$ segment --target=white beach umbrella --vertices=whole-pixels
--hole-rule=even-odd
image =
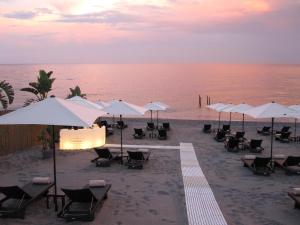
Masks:
[[[103,108],[104,111],[113,115],[119,115],[120,117],[120,121],[122,121],[122,116],[140,116],[144,115],[147,110],[146,108],[135,105],[121,100],[113,100],[109,106]],[[123,163],[123,145],[122,130],[123,130],[121,127],[121,163]]]
[[[208,107],[218,112],[219,113],[218,124],[218,131],[220,128],[220,122],[222,109],[226,108],[228,104],[220,103],[216,103],[212,105],[210,106],[212,107]]]
[[[75,96],[69,99],[66,100],[69,101],[70,101],[76,104],[86,107],[98,110],[102,110],[100,109],[104,108],[99,105],[90,101],[79,96]]]
[[[289,117],[288,115],[294,112],[294,110],[290,109],[287,107],[283,105],[272,102],[273,103],[268,103],[260,106],[254,107],[244,112],[245,114],[250,116],[256,118],[266,119],[271,118],[272,122],[271,131],[271,157],[272,159],[273,151],[273,134],[274,128],[273,130],[274,124],[274,118],[282,118]]]
[[[99,100],[94,103],[96,104],[103,108],[108,106],[110,103],[108,102],[106,102]]]
[[[161,106],[166,109],[170,108],[170,106],[162,102],[158,101],[154,102],[152,103],[154,103]]]
[[[0,117],[0,124],[5,125],[27,124],[42,125],[53,125],[53,136],[52,138],[54,142],[54,126],[72,126],[87,127],[91,127],[96,119],[103,114],[98,110],[90,109],[59,98],[51,97],[39,102],[30,104],[29,106],[25,107],[4,115]],[[53,142],[53,163],[55,191],[55,208],[57,211],[57,201],[56,197],[57,193],[56,176],[56,164],[55,149],[55,145]]]
[[[248,104],[243,103],[241,104],[236,105],[230,109],[230,112],[237,113],[239,113],[243,115],[242,130],[243,132],[244,130],[244,121],[245,111],[249,110],[254,107]]]
[[[207,108],[215,110],[216,108],[224,106],[223,107],[227,104],[219,103],[215,103],[211,105],[206,106],[208,107]]]
[[[155,111],[157,112],[157,128],[158,126],[158,111],[163,111],[167,110],[166,104],[162,105],[161,103],[157,102],[151,102],[149,103],[145,105],[144,104],[144,108],[145,108],[150,111],[151,115],[151,123],[152,121],[152,112]]]

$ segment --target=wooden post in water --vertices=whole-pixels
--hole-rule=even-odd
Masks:
[[[207,100],[206,104],[209,105],[208,99],[208,95],[206,99]]]
[[[210,106],[211,103],[211,99],[209,95],[208,102]]]
[[[201,95],[199,95],[199,108],[201,108]]]

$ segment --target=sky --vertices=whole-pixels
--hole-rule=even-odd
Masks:
[[[267,63],[300,64],[300,0],[121,0],[0,0],[0,64],[29,63]]]

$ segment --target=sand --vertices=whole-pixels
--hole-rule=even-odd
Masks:
[[[180,142],[192,143],[201,167],[212,189],[217,201],[228,224],[241,224],[245,225],[260,224],[279,224],[286,225],[299,224],[300,218],[300,211],[293,208],[293,201],[287,196],[287,192],[292,187],[300,187],[300,176],[288,176],[280,170],[268,177],[255,176],[249,169],[243,167],[240,158],[248,152],[238,153],[229,153],[224,148],[224,144],[213,141],[213,135],[201,133],[204,121],[170,120],[172,130],[168,133],[169,139],[165,141],[150,139],[147,132],[146,138],[142,140],[136,140],[132,138],[133,128],[145,127],[145,119],[127,119],[129,127],[124,130],[124,144],[163,145],[171,145],[178,146]],[[129,170],[125,167],[116,163],[107,168],[96,167],[89,161],[95,157],[94,151],[74,151],[70,152],[58,151],[57,157],[58,187],[81,187],[87,184],[89,179],[103,179],[112,184],[107,200],[98,212],[94,221],[85,223],[107,225],[118,224],[122,225],[141,224],[173,224],[184,225],[188,223],[185,205],[183,184],[180,166],[179,150],[153,149],[149,160],[145,165],[143,170]],[[36,147],[28,150],[0,157],[0,185],[26,184],[33,176],[52,176],[52,158],[41,160],[40,148]],[[0,225],[31,224],[49,225],[54,224],[65,224],[64,220],[57,218],[52,205],[51,209],[46,209],[46,204],[44,199],[36,202],[27,208],[25,220],[17,219],[0,219]],[[256,127],[262,127],[264,123],[247,122],[246,127],[246,138],[263,138],[264,155],[269,155],[270,137],[263,137],[256,134]],[[276,141],[274,145],[274,154],[300,155],[299,143],[282,144]],[[106,142],[116,144],[120,142],[119,130],[115,130],[115,134],[109,138]],[[233,122],[233,130],[240,130],[240,123]],[[82,222],[74,222],[71,224],[82,224]],[[217,123],[213,121],[215,128]],[[281,127],[280,123],[277,128]]]

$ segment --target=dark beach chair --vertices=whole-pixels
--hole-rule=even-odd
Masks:
[[[213,126],[210,124],[204,124],[203,130],[201,130],[205,133],[211,133],[212,131],[211,127]]]
[[[158,139],[161,140],[166,140],[167,138],[167,131],[164,129],[159,129],[158,132]]]
[[[127,165],[129,169],[142,169],[143,167],[143,161],[148,160],[150,155],[150,153],[143,152],[139,151],[127,151],[128,155],[128,160]]]
[[[291,132],[282,132],[284,133],[279,133],[275,134],[275,140],[277,140],[283,143],[288,143],[290,142],[290,138]]]
[[[226,139],[226,135],[225,131],[221,129],[222,130],[217,131],[216,136],[215,135],[214,139],[219,142],[224,142]]]
[[[18,186],[12,186],[0,187],[0,193],[4,195],[5,197],[0,200],[0,217],[3,218],[19,218],[24,219],[25,215],[25,211],[27,206],[40,197],[45,196],[48,192],[50,188],[54,185],[54,183],[46,184],[34,184],[31,182],[21,188]]]
[[[94,148],[95,153],[96,151],[97,157],[91,160],[92,163],[96,163],[96,166],[101,167],[106,167],[110,166],[113,160],[117,159],[117,156],[114,156],[110,151],[108,148]]]
[[[295,201],[294,208],[300,209],[300,195],[298,195],[292,192],[288,192],[288,195]]]
[[[235,135],[235,139],[236,139],[240,142],[244,142],[246,140],[244,136],[245,136],[245,132],[243,131],[237,131]]]
[[[288,156],[284,162],[283,163],[283,168],[286,172],[287,175],[291,175],[295,174],[300,175],[300,156]]]
[[[250,143],[249,144],[249,151],[255,153],[259,153],[263,151],[265,149],[260,145],[262,145],[262,141],[264,140],[258,139],[251,139]]]
[[[93,187],[78,189],[66,189],[62,188],[62,190],[68,198],[68,201],[62,210],[58,215],[59,217],[63,218],[67,221],[93,221],[96,209],[101,205],[102,205],[104,201],[107,197],[108,192],[111,187],[112,186],[108,184],[103,187]]]
[[[136,139],[141,139],[145,137],[145,133],[144,133],[143,129],[139,128],[134,128],[134,132],[133,137]]]
[[[256,157],[253,159],[248,159],[242,158],[242,160],[244,164],[245,167],[247,167],[252,170],[254,174],[258,175],[262,175],[269,176],[272,171],[271,162],[271,158],[269,157]]]
[[[227,151],[232,152],[238,152],[239,150],[238,146],[239,144],[238,138],[237,140],[235,137],[229,137],[225,142],[225,149],[226,147]]]
[[[290,126],[283,126],[281,130],[279,131],[275,131],[275,135],[276,134],[286,133],[289,132]]]
[[[155,129],[155,126],[153,122],[147,122],[147,126],[146,129],[151,131]]]
[[[128,125],[123,122],[125,121],[117,121],[117,128],[120,129],[124,129],[128,127]]]
[[[270,135],[271,132],[270,131],[271,127],[267,126],[264,126],[263,128],[259,130],[260,129],[257,129],[257,133],[263,135]]]
[[[230,125],[226,125],[224,124],[222,129],[227,133],[229,134],[230,132]]]
[[[103,120],[98,123],[98,124],[100,127],[105,126],[106,132],[106,136],[114,135],[113,134],[113,129],[111,125],[109,124],[108,123],[106,120]]]
[[[163,122],[162,124],[162,128],[168,131],[170,130],[170,126],[169,122]]]

